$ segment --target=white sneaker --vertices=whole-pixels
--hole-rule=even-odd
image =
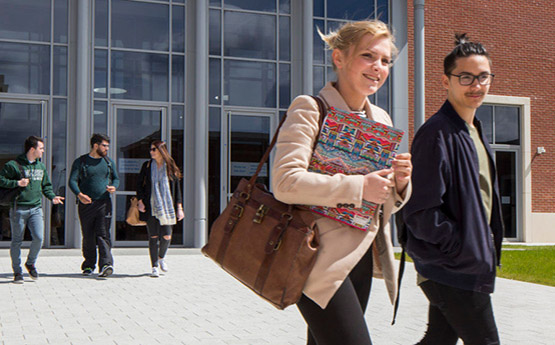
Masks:
[[[163,272],[168,272],[168,267],[167,263],[166,263],[164,258],[159,258],[159,262],[160,268]]]
[[[152,271],[151,276],[153,278],[158,278],[159,276],[159,272],[157,267],[152,267]]]

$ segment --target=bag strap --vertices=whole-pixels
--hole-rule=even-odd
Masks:
[[[398,236],[402,249],[400,260],[398,278],[397,284],[398,288],[396,298],[395,298],[393,319],[391,325],[394,325],[395,323],[400,301],[400,295],[401,285],[405,267],[406,257],[406,249],[405,251],[406,243],[406,239],[401,239],[401,236]],[[395,217],[396,222],[397,230],[396,228],[398,234],[402,233],[404,238],[407,230],[406,225],[402,218],[398,213]]]
[[[267,161],[271,152],[277,141],[278,136],[281,128],[287,117],[287,113],[285,113],[279,124],[270,144],[261,159],[257,167],[255,174],[250,178],[248,186],[247,187],[249,195],[252,189],[252,188],[256,182],[258,176],[261,171],[263,166]],[[324,119],[326,110],[324,103],[320,97],[314,96],[310,96],[315,100],[318,105],[319,113],[319,127],[318,134],[316,137],[314,146],[316,145],[318,137],[320,133]]]

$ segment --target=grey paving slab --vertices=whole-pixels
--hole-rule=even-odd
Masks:
[[[171,248],[168,255],[170,271],[159,278],[150,278],[148,250],[144,248],[118,249],[114,250],[115,274],[107,279],[81,276],[79,268],[81,261],[80,251],[72,249],[55,250],[46,249],[41,252],[37,266],[41,275],[40,280],[32,281],[26,276],[24,285],[13,284],[8,249],[0,249],[0,294],[2,301],[0,316],[0,344],[54,344],[58,345],[105,344],[127,345],[146,344],[207,344],[212,345],[305,344],[306,325],[294,306],[280,312],[225,273],[197,250]],[[493,295],[494,310],[503,344],[530,344],[555,345],[555,288],[498,278],[496,291]],[[383,281],[374,280],[368,311],[366,317],[375,344],[415,344],[422,336],[426,327],[427,301],[415,283],[416,279],[413,266],[408,264],[401,292],[401,305],[396,325],[391,326],[392,308],[388,301]]]

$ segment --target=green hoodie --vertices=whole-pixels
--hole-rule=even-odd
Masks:
[[[45,197],[51,200],[56,196],[53,191],[52,185],[48,176],[45,165],[41,161],[37,160],[31,163],[25,154],[21,154],[15,160],[20,164],[26,178],[29,178],[29,184],[22,190],[17,199],[17,205],[33,207],[41,205],[41,199],[43,193]],[[20,172],[14,160],[10,160],[0,172],[0,187],[11,188],[18,187],[17,183],[21,179]]]

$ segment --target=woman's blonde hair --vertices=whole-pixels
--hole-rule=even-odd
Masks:
[[[327,44],[327,49],[331,50],[338,49],[345,52],[352,46],[356,46],[365,35],[369,34],[377,38],[382,37],[388,38],[391,43],[391,55],[392,61],[396,56],[398,51],[394,43],[395,39],[392,33],[386,24],[379,20],[366,20],[364,21],[350,22],[346,23],[338,29],[327,34],[323,34],[318,27],[318,32],[321,38]],[[333,64],[334,70],[336,69],[335,63]]]

